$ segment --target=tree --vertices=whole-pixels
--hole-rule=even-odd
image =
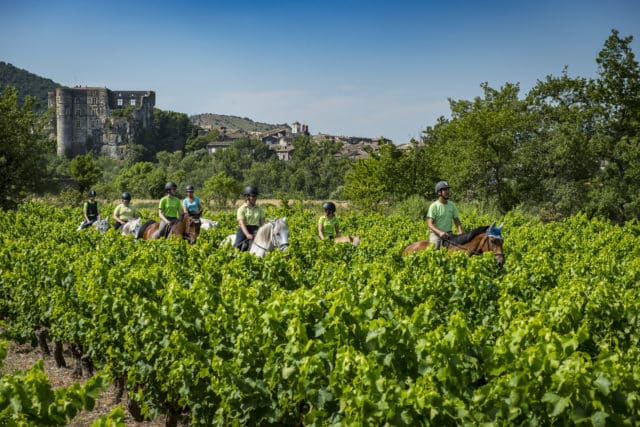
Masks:
[[[6,87],[0,98],[0,168],[2,172],[0,176],[0,208],[9,209],[14,208],[31,193],[43,190],[51,176],[47,168],[46,154],[53,151],[53,146],[49,144],[44,136],[42,123],[33,111],[33,98],[27,96],[22,107],[18,104],[17,90],[12,87]]]
[[[594,98],[598,105],[597,129],[595,138],[603,166],[597,184],[592,187],[592,205],[593,213],[598,213],[620,222],[640,216],[640,67],[631,48],[632,36],[620,38],[618,31],[612,29],[612,33],[606,41],[596,60],[599,66],[599,77],[593,85]]]
[[[454,187],[466,192],[468,197],[494,202],[501,212],[506,212],[519,202],[514,191],[515,179],[513,167],[513,155],[524,138],[528,138],[530,133],[530,125],[525,102],[518,99],[519,89],[518,85],[508,83],[499,90],[493,89],[483,82],[484,97],[478,97],[471,101],[449,101],[452,114],[451,120],[438,123],[424,140],[431,157],[437,158],[439,178],[449,181]]]
[[[161,169],[157,168],[150,162],[139,162],[128,168],[122,169],[116,180],[116,188],[121,192],[130,192],[134,198],[160,198],[164,193],[164,186],[166,182],[166,175]]]
[[[566,217],[584,209],[589,200],[584,195],[587,187],[598,172],[599,163],[592,143],[593,133],[593,103],[589,95],[589,82],[581,78],[570,78],[565,68],[561,77],[548,76],[545,81],[540,81],[527,95],[528,110],[535,127],[529,138],[523,138],[515,157],[518,197],[527,206],[540,208],[551,218]]]
[[[99,181],[102,175],[102,171],[94,160],[93,156],[88,154],[89,155],[83,155],[77,156],[71,160],[69,168],[70,173],[78,185],[78,189],[81,193],[85,193],[95,184]]]
[[[240,184],[231,177],[230,177],[223,172],[219,172],[208,179],[205,183],[201,194],[208,207],[210,201],[214,201],[218,207],[226,207],[229,201],[235,202],[241,191]]]

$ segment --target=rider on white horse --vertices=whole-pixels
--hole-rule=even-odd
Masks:
[[[124,192],[121,197],[122,203],[117,206],[114,211],[112,216],[115,221],[115,229],[118,229],[124,225],[131,220],[139,217],[138,211],[135,207],[130,204],[131,198],[131,194],[128,192]]]
[[[233,246],[241,250],[245,251],[249,249],[257,231],[264,224],[266,215],[262,207],[255,204],[259,193],[257,187],[250,185],[244,188],[243,194],[245,197],[245,202],[237,211],[237,218],[239,225]]]
[[[78,230],[84,229],[94,224],[99,218],[99,214],[98,203],[95,199],[97,195],[95,190],[91,189],[88,193],[89,200],[84,203],[83,207],[83,211],[84,219],[80,226],[79,226]]]

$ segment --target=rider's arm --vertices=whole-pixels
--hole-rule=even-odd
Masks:
[[[433,221],[433,218],[429,217],[428,220],[428,226],[430,230],[438,236],[442,238],[446,233],[438,229],[435,225]]]
[[[459,218],[454,218],[454,222],[457,227],[458,233],[458,234],[462,234],[463,233],[463,229],[460,221]]]
[[[124,221],[120,220],[119,215],[119,211],[118,206],[117,206],[114,211],[113,215],[112,216],[113,218],[117,223],[124,224]]]
[[[91,222],[91,221],[88,217],[87,211],[88,209],[88,203],[85,202],[83,206],[83,215],[85,219],[86,222]]]
[[[239,225],[243,233],[247,239],[252,240],[254,237],[248,230],[244,219],[239,219]]]
[[[321,240],[324,240],[323,226],[323,222],[320,220],[318,223],[318,233]]]
[[[159,216],[162,221],[166,222],[170,222],[164,215],[163,211],[160,207],[159,209]]]

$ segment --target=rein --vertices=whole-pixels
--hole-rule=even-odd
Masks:
[[[275,225],[276,224],[272,224],[271,227],[269,241],[273,246],[273,247],[277,247],[281,249],[288,246],[288,243],[278,245],[276,239],[276,234],[274,233]],[[257,243],[254,238],[252,245],[254,245],[266,252],[268,252],[269,248],[264,247]]]
[[[483,238],[481,239],[479,244],[473,248],[467,248],[462,245],[455,243],[448,239],[444,240],[447,244],[448,247],[450,245],[466,252],[470,255],[479,255],[483,253],[483,250],[478,251],[477,249],[482,247],[486,240],[488,248],[489,253],[493,251],[493,246],[490,239],[487,238],[489,237],[485,234]]]

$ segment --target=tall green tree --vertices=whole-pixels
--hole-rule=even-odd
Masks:
[[[227,175],[223,172],[219,172],[208,179],[205,183],[200,196],[205,200],[207,207],[212,200],[219,207],[226,207],[230,202],[232,203],[236,201],[240,194],[241,190],[241,185],[231,177]]]
[[[81,193],[85,193],[94,185],[99,181],[102,175],[102,172],[92,155],[88,154],[74,157],[70,162],[69,171],[71,175],[78,185],[78,189]]]
[[[621,38],[617,30],[612,30],[610,37],[605,41],[604,48],[600,51],[596,60],[599,67],[599,78],[595,81],[593,95],[598,105],[597,138],[598,153],[602,160],[602,167],[598,185],[593,186],[592,203],[594,213],[603,214],[619,222],[640,217],[640,67],[631,48],[632,36]]]
[[[516,152],[514,167],[516,171],[518,197],[527,206],[542,209],[549,218],[567,217],[587,207],[588,199],[585,194],[599,170],[599,161],[592,141],[594,134],[593,100],[589,95],[590,82],[583,78],[569,78],[566,68],[560,77],[547,76],[545,80],[540,82],[527,94],[527,103],[533,126],[529,138],[523,138]]]
[[[439,178],[449,181],[455,189],[466,193],[466,197],[475,198],[495,203],[499,211],[506,212],[518,203],[514,188],[513,154],[524,138],[528,138],[530,133],[530,124],[527,113],[526,103],[518,98],[520,86],[508,83],[498,90],[490,87],[487,83],[482,83],[484,97],[477,97],[472,101],[449,99],[452,117],[450,121],[443,121],[433,128],[425,141],[431,155],[437,159]]]
[[[156,167],[151,162],[139,162],[128,168],[125,168],[120,171],[115,184],[118,191],[123,192],[130,192],[134,198],[160,198],[164,193],[164,187],[166,180],[166,175],[161,169]]]
[[[0,98],[0,171],[0,207],[5,209],[14,208],[30,194],[44,190],[51,175],[47,167],[47,153],[53,152],[54,146],[49,143],[44,135],[42,123],[33,110],[33,98],[26,97],[23,105],[19,106],[17,90],[12,87],[6,87]]]

